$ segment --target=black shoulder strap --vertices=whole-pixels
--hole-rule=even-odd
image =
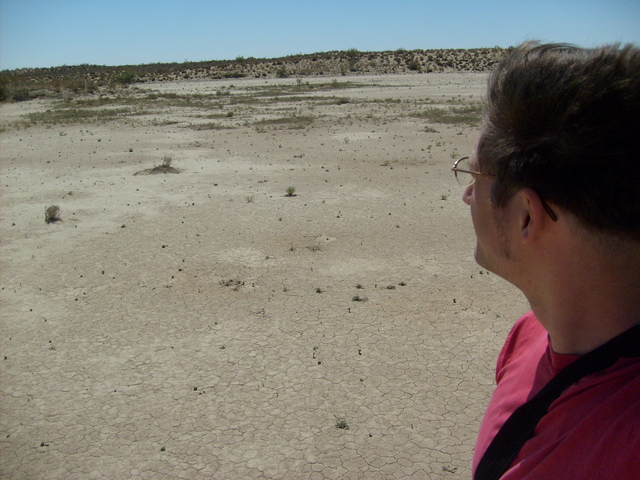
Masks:
[[[513,412],[495,436],[479,463],[473,480],[498,480],[505,472],[524,444],[530,437],[539,421],[547,412],[550,405],[570,386],[587,375],[608,368],[614,364],[621,358],[640,357],[640,325],[636,325],[601,346],[579,358],[562,370],[551,380],[532,398]]]

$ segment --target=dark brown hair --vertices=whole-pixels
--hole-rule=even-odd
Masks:
[[[617,236],[640,241],[640,49],[631,45],[624,46],[614,45],[593,49],[583,49],[567,45],[528,42],[515,49],[498,65],[489,78],[483,129],[477,151],[479,163],[483,171],[497,175],[492,194],[495,205],[504,206],[516,191],[526,187],[534,189],[549,202],[575,215],[586,228]]]

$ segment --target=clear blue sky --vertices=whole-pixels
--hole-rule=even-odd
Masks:
[[[398,49],[463,48],[510,46],[529,38],[587,46],[616,42],[640,44],[640,0],[287,0],[0,0],[0,69],[84,64],[113,65],[231,59],[241,56],[262,58],[354,48],[363,51],[377,51]]]

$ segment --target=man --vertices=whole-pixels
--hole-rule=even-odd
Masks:
[[[589,50],[568,46],[527,43],[515,49],[490,75],[482,130],[471,157],[457,162],[453,170],[465,186],[463,201],[469,205],[477,239],[475,258],[481,266],[501,276],[524,292],[532,310],[517,321],[507,339],[497,363],[495,391],[481,425],[473,460],[474,478],[531,479],[640,479],[640,356],[616,350],[619,341],[624,341],[637,351],[640,316],[640,48],[612,46]],[[617,355],[611,366],[592,372],[567,385],[533,423],[534,428],[516,448],[509,444],[514,432],[520,432],[521,418],[514,418],[515,429],[507,432],[497,450],[514,449],[498,476],[486,476],[485,466],[492,465],[493,451],[484,455],[499,431],[515,410],[536,396],[553,377],[581,359],[598,357],[605,348]]]

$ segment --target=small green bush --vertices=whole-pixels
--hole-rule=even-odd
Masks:
[[[412,59],[408,64],[408,66],[409,70],[414,71],[421,72],[422,68],[420,62],[416,59]]]
[[[127,85],[135,82],[135,75],[133,72],[129,71],[124,71],[117,74],[114,79],[115,82],[120,84]]]
[[[6,76],[4,75],[0,75],[0,102],[6,100],[8,96],[8,80]]]
[[[351,48],[345,51],[346,55],[346,56],[351,59],[356,59],[359,57],[360,53],[358,49],[356,48]]]

